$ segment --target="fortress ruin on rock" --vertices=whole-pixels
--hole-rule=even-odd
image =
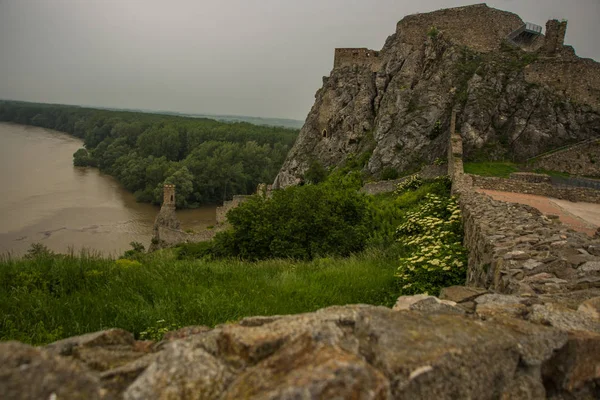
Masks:
[[[568,21],[551,20],[543,27],[524,21],[516,14],[479,4],[406,16],[397,23],[395,30],[380,51],[363,48],[335,48],[332,73],[326,77],[296,142],[273,184],[274,189],[298,184],[312,161],[316,160],[326,167],[338,166],[349,156],[372,152],[365,171],[377,178],[385,168],[393,168],[399,172],[412,171],[443,156],[447,142],[435,132],[436,124],[450,119],[450,110],[459,106],[458,127],[465,139],[465,153],[468,160],[473,154],[484,152],[492,159],[511,157],[521,161],[566,144],[600,136],[600,64],[593,60],[578,57],[572,47],[564,44]],[[441,130],[449,129],[446,122]]]
[[[443,32],[444,36],[456,44],[468,47],[481,52],[497,51],[502,44],[507,41],[523,50],[540,54],[540,59],[526,69],[525,76],[529,82],[547,84],[584,103],[591,104],[600,109],[600,64],[590,59],[582,59],[576,56],[573,47],[564,44],[567,28],[567,21],[551,20],[547,22],[545,35],[541,35],[541,28],[531,23],[524,23],[517,15],[491,8],[484,4],[446,9],[430,13],[410,15],[398,22],[395,35],[402,37],[405,42],[417,45],[423,42],[423,38],[436,32]],[[362,48],[336,48],[334,55],[334,69],[352,66],[367,66],[374,72],[379,72],[384,62],[379,51]]]

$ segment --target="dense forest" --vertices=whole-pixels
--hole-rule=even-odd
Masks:
[[[177,186],[177,206],[182,208],[193,207],[207,203],[220,203],[235,194],[252,194],[258,183],[272,182],[297,136],[298,131],[286,128],[251,125],[247,123],[225,123],[203,118],[192,118],[135,112],[93,109],[74,106],[43,104],[9,101],[0,101],[0,121],[12,122],[63,131],[84,140],[84,147],[74,154],[74,165],[97,167],[103,172],[115,177],[142,202],[159,203],[162,199],[162,187],[166,182]]]

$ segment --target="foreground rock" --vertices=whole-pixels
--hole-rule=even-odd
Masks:
[[[68,339],[40,348],[14,342],[0,343],[0,390],[3,399],[57,398],[122,399],[296,399],[300,398],[381,399],[452,399],[461,398],[484,399],[597,399],[600,394],[600,331],[597,319],[591,317],[589,309],[599,301],[591,291],[574,294],[570,303],[564,303],[562,297],[501,295],[474,288],[455,287],[444,291],[445,296],[456,300],[441,300],[431,296],[407,296],[399,299],[395,310],[367,305],[336,306],[305,314],[247,318],[236,324],[221,325],[213,329],[198,327],[180,330],[165,341],[152,345],[134,340],[126,331],[111,330]]]

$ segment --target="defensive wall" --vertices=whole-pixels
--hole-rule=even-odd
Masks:
[[[248,200],[252,196],[246,195],[236,195],[229,201],[225,201],[222,206],[216,208],[216,219],[218,224],[223,224],[227,222],[226,214],[232,209],[237,207],[244,202]]]
[[[538,182],[513,175],[509,178],[475,176],[471,176],[473,184],[476,188],[502,191],[536,195],[578,202],[600,203],[600,190],[582,187],[565,187],[553,185],[549,180],[545,182]],[[551,177],[544,175],[548,178]]]
[[[402,41],[418,46],[422,45],[427,34],[432,27],[443,32],[444,38],[458,44],[467,46],[477,51],[487,52],[499,49],[501,44],[509,34],[523,25],[523,20],[516,14],[491,8],[484,4],[452,8],[426,13],[416,14],[407,16],[397,23],[396,34]]]
[[[525,295],[564,293],[571,293],[583,290],[600,288],[600,241],[578,232],[574,232],[558,222],[543,215],[536,209],[526,205],[509,203],[493,200],[488,196],[475,191],[476,185],[481,183],[480,177],[474,177],[464,173],[462,158],[462,139],[459,133],[451,131],[448,156],[449,158],[448,171],[453,183],[453,193],[458,195],[463,218],[464,230],[464,244],[469,253],[467,285],[487,288],[501,293]],[[527,182],[527,179],[513,179],[512,182],[523,182],[529,185],[545,185],[546,183]],[[499,182],[494,179],[494,189],[499,189]]]
[[[590,59],[584,59],[574,56],[570,57],[541,57],[533,63],[527,66],[524,71],[525,80],[531,83],[547,85],[555,90],[560,91],[577,103],[583,103],[588,104],[597,110],[600,110],[600,63]]]
[[[360,66],[369,66],[373,72],[379,71],[381,64],[381,60],[379,57],[379,52],[365,48],[336,48],[334,55],[334,68],[338,68],[357,65]]]
[[[527,162],[531,168],[562,172],[574,175],[593,177],[600,177],[600,139],[591,139],[575,145],[537,157]]]

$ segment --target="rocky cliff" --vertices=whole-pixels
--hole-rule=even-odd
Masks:
[[[526,25],[517,15],[491,8],[483,4],[408,16],[399,22],[396,29],[379,52],[366,49],[336,49],[333,69],[316,94],[315,101],[297,140],[274,183],[275,189],[299,183],[313,160],[329,167],[338,165],[349,156],[367,153],[371,157],[364,171],[376,176],[387,166],[402,171],[414,170],[445,155],[451,109],[459,110],[458,128],[464,138],[466,159],[512,159],[518,161],[562,145],[600,135],[600,63],[578,58],[571,47],[562,44],[567,23],[549,20],[545,36]]]

